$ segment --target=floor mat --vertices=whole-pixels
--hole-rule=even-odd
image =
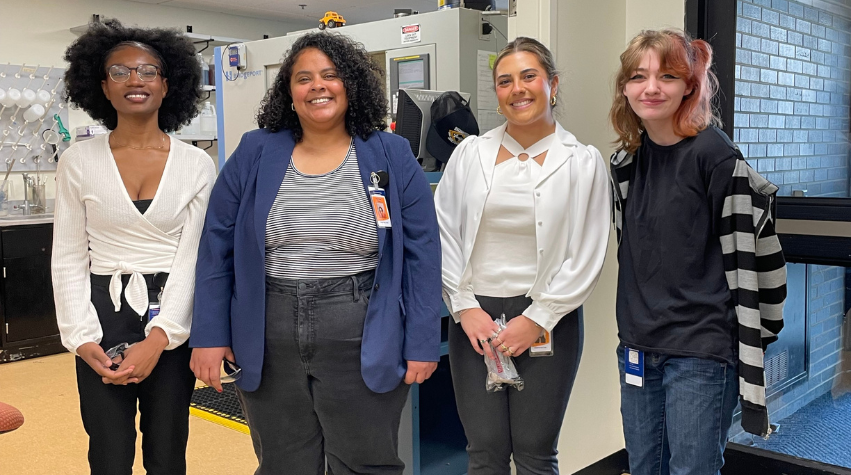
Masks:
[[[190,406],[190,413],[195,416],[247,434],[249,430],[239,402],[234,383],[221,384],[223,390],[220,394],[214,388],[205,386],[196,388],[193,393]]]
[[[845,394],[834,400],[830,391],[779,422],[780,430],[766,441],[754,436],[755,446],[764,449],[843,467],[851,468],[851,440],[848,430],[851,425],[851,393]]]

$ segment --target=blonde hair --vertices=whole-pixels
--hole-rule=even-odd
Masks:
[[[683,79],[691,91],[683,100],[674,116],[674,133],[683,137],[693,136],[710,125],[721,126],[721,120],[711,102],[718,89],[718,82],[714,73],[710,70],[712,62],[712,47],[704,40],[692,40],[682,29],[644,30],[631,40],[627,48],[620,56],[621,65],[615,79],[615,89],[613,102],[609,117],[618,138],[614,143],[623,149],[633,153],[639,146],[644,129],[641,120],[633,110],[623,93],[625,86],[647,52],[652,49],[659,55],[661,71],[669,71]]]

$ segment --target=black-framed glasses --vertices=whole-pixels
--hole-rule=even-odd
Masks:
[[[233,383],[241,378],[242,369],[234,362],[224,359],[223,362],[223,370],[224,374],[220,378],[220,383]]]
[[[128,82],[132,71],[135,71],[140,80],[147,82],[151,82],[155,80],[160,73],[160,69],[158,66],[151,64],[143,64],[134,68],[130,68],[123,65],[116,64],[109,67],[108,72],[109,77],[115,82],[120,83]]]

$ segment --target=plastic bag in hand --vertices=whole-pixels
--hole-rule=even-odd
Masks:
[[[496,360],[491,359],[486,355],[483,357],[488,370],[486,381],[486,388],[487,392],[496,392],[504,390],[509,387],[513,387],[519,391],[524,388],[524,381],[519,375],[512,357],[504,355],[502,352],[493,350]],[[505,327],[505,314],[495,321],[498,324],[501,332]]]

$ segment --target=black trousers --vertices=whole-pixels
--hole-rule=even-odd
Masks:
[[[513,456],[518,475],[531,475],[558,474],[557,453],[557,442],[571,390],[578,370],[583,344],[582,307],[562,318],[552,332],[554,355],[547,357],[530,357],[528,350],[514,359],[519,375],[524,379],[525,387],[521,392],[511,388],[501,392],[487,393],[485,384],[487,370],[482,356],[475,352],[460,324],[450,322],[449,329],[450,366],[459,414],[468,442],[468,475],[510,475],[509,459]],[[533,302],[524,296],[505,298],[476,296],[483,310],[495,319],[504,313],[509,320],[518,316]]]
[[[148,475],[180,475],[186,473],[185,454],[188,436],[189,405],[195,381],[189,366],[191,351],[187,343],[173,350],[164,351],[149,377],[138,384],[118,385],[104,384],[98,374],[80,358],[76,358],[77,379],[83,425],[89,437],[88,457],[92,475],[131,475],[135,453],[137,403],[140,414],[140,427],[142,434],[143,464]],[[144,330],[147,318],[140,318],[130,307],[122,295],[122,308],[116,313],[109,295],[108,277],[92,275],[92,298],[103,332],[102,346],[105,350],[123,342],[134,343],[145,339]],[[149,286],[149,297],[154,300],[160,289],[153,286],[149,276],[145,276]],[[123,287],[127,284],[129,274],[123,278]]]

